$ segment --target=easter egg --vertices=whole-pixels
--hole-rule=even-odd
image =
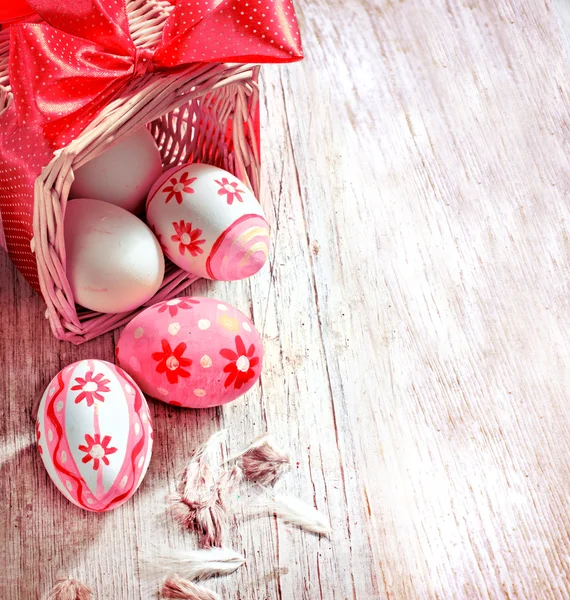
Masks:
[[[112,204],[90,199],[78,199],[67,202],[64,233],[66,250],[66,267],[67,277],[77,303],[91,310],[104,313],[119,313],[135,309],[153,297],[160,287],[164,276],[164,257],[158,241],[146,224],[130,213]]]
[[[144,310],[131,321],[121,333],[117,346],[117,360],[123,369],[129,373],[146,394],[173,405],[196,408],[201,408],[222,405],[235,399],[250,389],[259,378],[262,366],[263,348],[261,338],[250,319],[237,309],[228,304],[214,299],[201,297],[184,297],[162,302]]]
[[[145,200],[150,189],[163,170],[160,153],[152,135],[146,128],[141,128],[134,133],[123,138],[102,153],[80,167],[74,173],[75,178],[70,190],[70,198],[93,198],[113,204],[136,214],[143,212]]]
[[[64,496],[79,507],[96,512],[103,512],[120,506],[134,494],[146,473],[152,452],[152,427],[147,402],[137,385],[124,371],[112,364],[99,360],[85,360],[75,363],[60,371],[49,384],[40,402],[36,425],[37,445],[45,467],[51,479]]]
[[[266,261],[269,250],[269,227],[259,203],[251,191],[233,175],[214,166],[202,164],[192,164],[177,167],[166,172],[156,183],[150,191],[146,207],[147,221],[159,239],[166,255],[182,269],[202,277],[217,280],[236,280],[248,277],[258,272]]]

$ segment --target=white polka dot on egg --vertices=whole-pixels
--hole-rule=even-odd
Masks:
[[[209,355],[205,354],[205,356],[204,354],[200,360],[200,362],[201,366],[206,369],[212,367],[213,362],[211,357]]]
[[[181,327],[180,323],[176,322],[172,322],[168,327],[168,333],[171,335],[176,336],[179,332],[181,328]]]
[[[207,319],[202,319],[198,321],[198,326],[200,330],[206,330],[210,328],[211,324],[211,322]]]

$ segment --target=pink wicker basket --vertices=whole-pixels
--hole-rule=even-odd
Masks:
[[[202,162],[216,165],[233,173],[258,195],[259,189],[258,111],[258,65],[244,64],[195,63],[187,67],[170,72],[148,74],[135,80],[120,96],[112,101],[75,140],[55,154],[36,180],[29,212],[12,200],[0,200],[0,208],[5,235],[4,242],[13,261],[32,286],[42,294],[47,306],[46,314],[54,334],[59,339],[81,343],[128,322],[137,311],[119,314],[99,314],[77,307],[67,280],[63,225],[67,197],[73,178],[73,170],[104,151],[111,144],[144,125],[148,125],[159,146],[165,168],[184,162]],[[160,38],[164,23],[173,7],[164,0],[126,0],[132,39],[138,47],[153,47]],[[197,278],[168,263],[162,288],[148,304],[171,298]],[[0,116],[13,101],[8,75],[9,33],[3,30],[0,34]],[[0,168],[0,187],[9,181],[9,174]],[[29,239],[25,222],[33,217]],[[22,238],[30,246],[29,254],[22,250]],[[18,246],[10,241],[18,239]]]

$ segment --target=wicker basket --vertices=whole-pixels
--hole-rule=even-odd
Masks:
[[[116,99],[109,104],[73,142],[56,153],[53,159],[43,169],[34,186],[33,213],[33,237],[30,241],[32,255],[28,258],[11,255],[21,272],[42,295],[47,305],[46,315],[56,338],[79,344],[126,323],[140,310],[118,314],[99,314],[76,306],[66,275],[63,222],[68,194],[73,178],[73,170],[101,153],[111,144],[147,123],[158,144],[164,166],[169,167],[189,161],[213,164],[231,172],[258,194],[259,190],[259,154],[256,136],[258,113],[258,65],[202,63],[171,72],[149,74],[137,79]],[[159,41],[164,23],[173,7],[164,0],[126,0],[132,39],[138,47],[152,47]],[[168,262],[162,289],[144,306],[170,298],[182,291],[197,278]],[[8,77],[8,30],[0,33],[0,115],[12,102]],[[18,211],[0,206],[3,212],[3,224],[10,252],[10,237],[19,234]]]

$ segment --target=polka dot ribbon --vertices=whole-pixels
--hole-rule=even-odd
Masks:
[[[17,23],[11,26],[10,75],[16,113],[20,124],[40,126],[51,146],[58,148],[71,142],[87,125],[132,79],[150,72],[166,70],[197,62],[225,62],[242,63],[291,62],[303,58],[302,48],[292,0],[178,0],[164,27],[160,45],[152,50],[137,48],[130,35],[124,0],[28,0],[29,5],[44,19],[39,23]]]

